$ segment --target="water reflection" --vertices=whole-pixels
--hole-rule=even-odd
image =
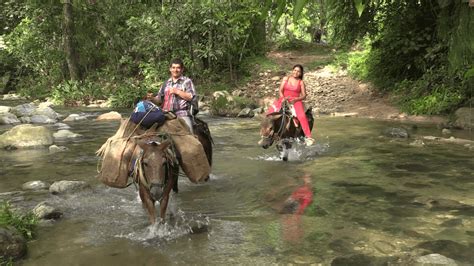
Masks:
[[[281,223],[282,228],[283,232],[283,239],[293,244],[297,244],[301,242],[304,238],[305,234],[304,226],[302,222],[302,216],[307,208],[313,201],[313,193],[310,174],[306,173],[301,177],[303,184],[295,189],[292,193],[290,197],[286,199],[280,212],[282,214]]]

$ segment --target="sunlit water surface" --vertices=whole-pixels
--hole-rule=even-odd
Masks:
[[[308,148],[298,144],[290,153],[288,162],[282,162],[274,146],[265,151],[257,146],[259,125],[258,120],[203,117],[209,124],[214,140],[214,161],[211,179],[208,183],[196,185],[183,178],[179,181],[180,192],[172,196],[169,208],[172,215],[167,224],[148,226],[148,221],[135,188],[117,189],[105,187],[95,179],[97,162],[94,152],[118,128],[118,122],[97,122],[93,120],[69,123],[72,131],[84,135],[80,139],[58,143],[70,149],[65,152],[51,153],[46,149],[0,151],[0,192],[21,191],[21,185],[27,181],[40,180],[51,182],[62,180],[82,180],[91,184],[91,190],[66,196],[55,196],[48,193],[19,192],[11,201],[32,206],[43,199],[58,207],[65,213],[58,222],[44,223],[39,227],[37,238],[28,244],[28,254],[22,265],[114,265],[221,264],[330,263],[335,258],[359,254],[375,262],[409,262],[414,256],[433,253],[439,253],[466,264],[474,260],[474,229],[474,167],[473,152],[461,145],[416,141],[422,135],[440,135],[435,125],[422,125],[410,130],[412,137],[407,140],[384,137],[382,133],[386,128],[404,126],[412,129],[411,125],[352,118],[317,118],[315,125],[316,144]],[[313,200],[302,216],[282,213],[284,202],[303,183],[300,177],[305,173],[310,175]],[[472,138],[471,132],[453,132],[463,138]],[[9,128],[3,125],[2,132]]]

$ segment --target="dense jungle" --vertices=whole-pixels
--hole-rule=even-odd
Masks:
[[[304,264],[333,265],[471,265],[474,261],[474,200],[472,196],[474,164],[474,99],[474,0],[238,0],[160,0],[156,1],[68,0],[3,0],[0,8],[0,265],[46,265],[54,263],[68,265],[139,265]],[[103,186],[95,177],[98,159],[94,153],[119,128],[121,117],[128,117],[136,103],[150,91],[157,93],[170,76],[170,62],[178,57],[184,62],[184,75],[192,79],[198,96],[199,118],[206,122],[212,135],[213,161],[209,182],[195,185],[180,176],[178,193],[172,193],[168,214],[174,219],[150,226],[134,185],[120,189]],[[263,150],[257,144],[266,110],[277,97],[282,78],[290,74],[296,64],[303,65],[306,90],[305,106],[312,108],[314,145],[295,144],[283,162],[276,149]],[[303,208],[292,200],[302,194],[306,201]]]

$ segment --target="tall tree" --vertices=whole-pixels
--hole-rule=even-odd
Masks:
[[[74,22],[72,0],[63,0],[63,15],[64,19],[63,30],[63,39],[64,51],[66,55],[66,59],[71,81],[72,80],[80,80],[80,72],[79,65],[76,52],[74,38]]]

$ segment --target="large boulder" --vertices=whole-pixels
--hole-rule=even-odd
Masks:
[[[454,123],[455,126],[460,127],[464,129],[470,129],[474,128],[474,108],[467,107],[463,107],[458,109],[455,113],[456,119]]]
[[[9,226],[6,227],[0,226],[0,259],[7,261],[12,260],[16,260],[20,259],[26,255],[27,250],[27,246],[25,238],[21,234],[19,231],[14,228]]]
[[[18,148],[24,148],[42,146],[50,146],[53,142],[53,136],[50,130],[43,126],[34,126],[30,124],[25,124],[21,125],[18,125],[14,127],[0,136],[0,148],[4,148],[8,146],[12,146]]]

